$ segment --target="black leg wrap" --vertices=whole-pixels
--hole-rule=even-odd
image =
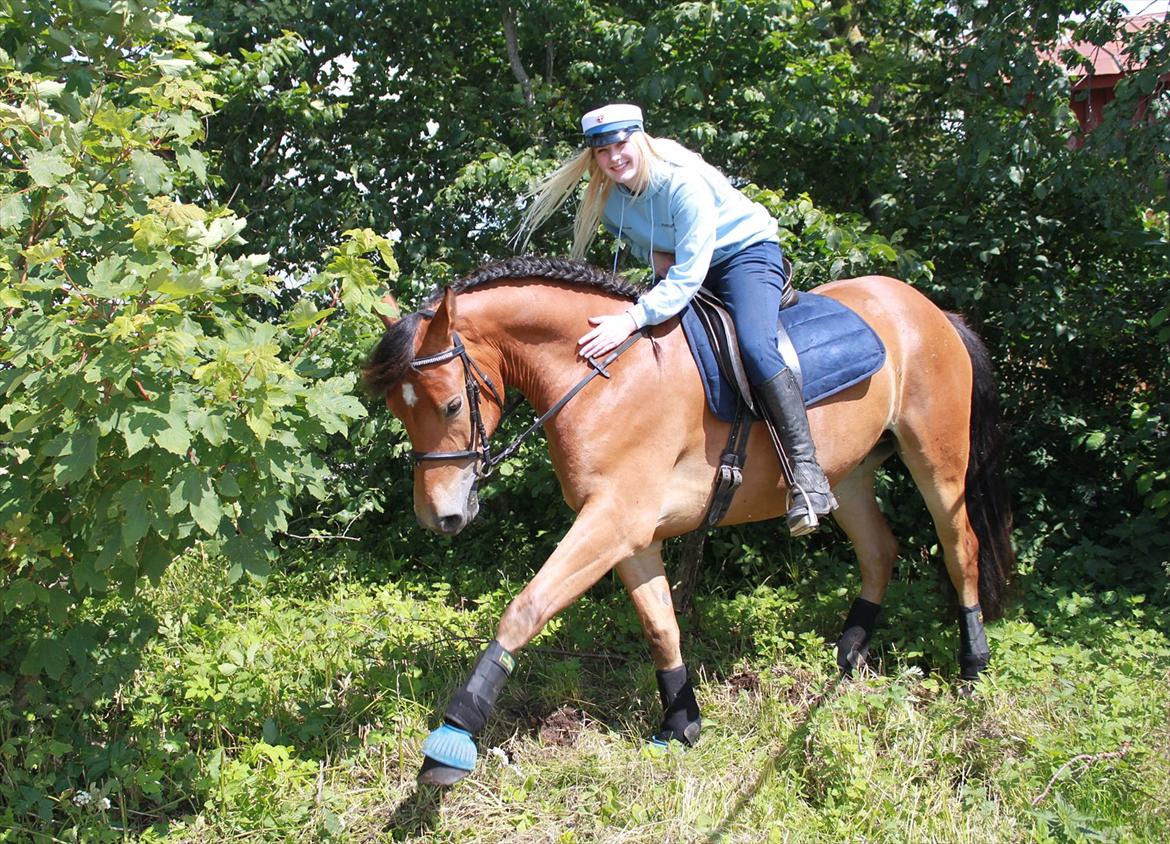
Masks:
[[[657,684],[664,712],[664,717],[659,733],[654,737],[663,741],[677,740],[688,746],[693,746],[698,740],[701,727],[701,718],[693,687],[687,669],[684,665],[677,668],[656,672]]]
[[[980,604],[969,607],[959,607],[960,633],[960,643],[959,662],[962,680],[976,680],[989,661],[990,653],[983,623],[983,619]]]
[[[476,736],[484,727],[501,689],[514,667],[514,657],[496,641],[492,640],[481,654],[466,682],[454,695],[443,716],[447,722]]]
[[[870,641],[882,606],[859,597],[852,604],[844,624],[841,636],[837,644],[837,662],[842,673],[848,676],[864,662]]]

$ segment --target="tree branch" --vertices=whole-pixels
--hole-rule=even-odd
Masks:
[[[516,24],[516,15],[514,9],[507,7],[504,12],[503,23],[509,61],[513,74],[519,82],[524,93],[526,103],[530,106],[534,105],[534,95],[531,82],[521,62],[517,45]]]
[[[1034,808],[1039,805],[1047,796],[1059,777],[1069,768],[1075,764],[1080,764],[1082,773],[1094,763],[1109,759],[1117,759],[1125,757],[1131,748],[1131,742],[1125,740],[1117,750],[1102,752],[1094,754],[1081,754],[1073,757],[1067,761],[1054,773],[1041,793],[1033,799],[1031,804]]]
[[[302,535],[287,533],[281,534],[290,538],[299,540],[326,541],[338,540],[349,541],[361,541],[360,537],[352,537],[344,535],[326,535],[322,534]]]

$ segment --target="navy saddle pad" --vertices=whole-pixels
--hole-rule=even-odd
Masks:
[[[885,348],[875,332],[856,313],[837,301],[825,296],[801,292],[797,303],[779,312],[780,321],[786,329],[799,358],[803,377],[803,394],[806,405],[812,405],[870,377],[881,367],[885,359]],[[734,386],[723,379],[708,338],[699,319],[689,304],[681,315],[683,329],[702,378],[709,407],[723,421],[734,420],[738,397]]]

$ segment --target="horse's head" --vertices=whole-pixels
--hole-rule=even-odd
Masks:
[[[416,461],[414,477],[414,509],[419,522],[427,529],[449,535],[457,534],[477,515],[479,507],[476,489],[483,433],[475,418],[480,413],[488,436],[499,420],[500,408],[493,393],[497,390],[458,350],[462,339],[452,330],[456,315],[454,291],[448,289],[433,313],[423,311],[400,318],[382,315],[387,330],[371,355],[363,374],[368,389],[384,397],[389,410],[403,423],[413,447]],[[471,394],[479,389],[485,393],[479,398]]]

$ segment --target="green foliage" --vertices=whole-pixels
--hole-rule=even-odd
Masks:
[[[1044,58],[1063,40],[1113,41],[1121,7],[1114,3],[562,2],[471,3],[184,0],[194,23],[159,0],[12,2],[0,9],[0,781],[0,840],[362,839],[668,839],[787,840],[792,829],[814,840],[1166,839],[1170,808],[1148,783],[1164,782],[1170,494],[1167,152],[1167,23],[1123,37],[1145,66],[1121,83],[1097,130],[1077,143],[1066,71]],[[414,525],[402,427],[353,396],[354,374],[378,330],[368,311],[387,282],[409,308],[430,288],[508,251],[526,187],[574,148],[579,113],[608,99],[645,104],[652,132],[694,146],[773,212],[803,289],[837,276],[879,272],[905,277],[944,306],[963,310],[996,353],[1013,439],[1010,461],[1025,569],[1015,609],[991,631],[996,663],[973,701],[950,688],[957,639],[928,516],[902,472],[882,474],[878,497],[906,548],[870,658],[885,674],[833,690],[829,647],[857,585],[855,566],[832,531],[795,544],[766,523],[712,534],[694,613],[683,621],[687,659],[701,669],[706,738],[696,752],[653,755],[639,741],[655,725],[654,686],[636,616],[612,577],[548,626],[506,692],[477,788],[460,790],[441,811],[409,789],[422,734],[504,607],[556,544],[570,519],[540,440],[528,443],[481,491],[482,518],[455,542],[422,536]],[[526,729],[567,701],[587,716],[578,746],[549,748]],[[536,249],[561,253],[568,243],[567,211],[538,235]],[[365,539],[305,555],[290,549],[295,537]],[[734,674],[756,674],[761,695],[735,692]]]
[[[276,301],[283,280],[265,273],[268,256],[242,253],[244,221],[222,206],[193,204],[174,197],[201,190],[206,164],[198,147],[216,101],[216,59],[194,40],[187,21],[158,6],[133,14],[99,4],[78,19],[60,9],[44,20],[12,12],[4,22],[25,41],[0,57],[3,73],[0,130],[7,159],[0,187],[5,224],[0,244],[3,349],[0,353],[0,451],[5,455],[0,475],[0,619],[15,656],[0,669],[61,679],[71,662],[79,665],[96,640],[59,633],[79,599],[116,588],[129,595],[143,576],[157,580],[173,557],[203,540],[228,561],[231,576],[266,577],[275,551],[269,539],[287,530],[293,497],[303,491],[323,499],[330,476],[319,450],[366,413],[354,392],[356,354],[337,356],[337,347],[367,345],[374,291],[397,272],[388,242],[368,231],[348,232],[323,272],[300,286],[300,300],[281,320],[258,319]],[[330,358],[321,351],[324,323],[338,306],[359,316],[350,328],[331,331]],[[380,251],[386,267],[377,272],[363,254]],[[117,51],[103,47],[111,36],[120,39]]]
[[[518,831],[553,839],[573,830],[579,841],[707,836],[720,829],[732,840],[787,840],[782,831],[801,830],[796,840],[957,840],[967,837],[1068,840],[1071,832],[1127,840],[1162,840],[1170,823],[1170,805],[1156,787],[1167,776],[1165,703],[1170,644],[1160,622],[1168,602],[1164,590],[1075,589],[1085,579],[1075,557],[1027,563],[1017,615],[989,628],[996,661],[971,698],[961,695],[949,675],[925,670],[919,643],[940,638],[948,666],[958,638],[939,612],[898,612],[879,627],[870,662],[882,672],[837,684],[830,642],[855,588],[855,572],[843,555],[793,573],[784,586],[744,591],[708,589],[688,625],[686,647],[704,714],[704,740],[693,750],[653,751],[642,740],[658,721],[654,679],[636,619],[616,580],[600,583],[524,653],[483,738],[480,766],[471,782],[447,794],[442,813],[413,784],[420,743],[523,577],[523,548],[496,554],[497,571],[447,559],[448,542],[438,542],[419,560],[344,548],[287,557],[287,573],[231,583],[219,559],[190,554],[130,600],[87,601],[79,621],[135,627],[148,615],[158,619],[121,653],[105,653],[101,665],[109,681],[85,703],[58,693],[26,703],[41,729],[6,696],[0,698],[0,827],[20,841],[46,829],[65,839],[179,841],[225,838],[350,840],[389,834],[396,840],[514,840]],[[899,579],[899,609],[932,604],[930,582]],[[539,735],[567,718],[568,733]]]

